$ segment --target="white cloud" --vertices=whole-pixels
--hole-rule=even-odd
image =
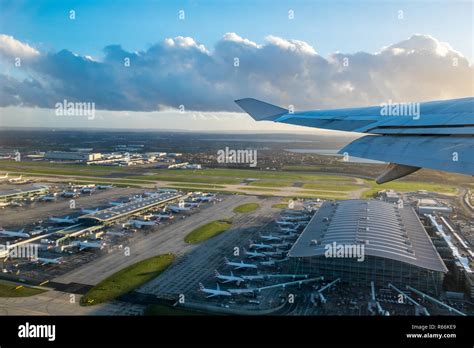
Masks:
[[[105,47],[103,61],[96,61],[87,56],[82,57],[65,50],[55,53],[41,54],[32,47],[6,35],[0,36],[0,56],[11,57],[14,52],[35,58],[22,70],[27,76],[24,80],[9,74],[6,68],[0,76],[0,107],[9,105],[51,107],[59,100],[94,101],[97,109],[132,111],[151,111],[171,109],[184,105],[186,110],[205,111],[240,111],[232,100],[244,97],[254,97],[285,106],[291,104],[298,110],[334,107],[363,106],[388,101],[417,101],[453,98],[473,95],[474,70],[467,59],[449,45],[427,35],[417,35],[383,48],[377,53],[358,52],[353,54],[335,53],[326,58],[317,54],[315,48],[303,41],[270,36],[261,45],[233,33],[226,33],[211,51],[190,37],[168,38],[145,51],[129,52],[116,45]],[[124,58],[130,59],[130,67],[124,66]],[[235,67],[235,57],[240,63]]]
[[[39,52],[34,48],[25,43],[23,43],[8,35],[0,34],[0,56],[11,58],[32,58],[38,56]]]
[[[294,52],[298,52],[304,54],[316,55],[316,52],[312,46],[303,41],[297,40],[288,40],[274,36],[270,35],[264,38],[271,44],[279,47],[285,50],[289,50]]]

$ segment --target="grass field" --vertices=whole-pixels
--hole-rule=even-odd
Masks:
[[[102,281],[87,292],[81,299],[81,305],[93,305],[106,302],[114,299],[131,291],[161,274],[165,269],[171,265],[175,258],[174,254],[164,254],[147,259],[134,264],[114,274]]]
[[[288,208],[288,204],[286,203],[277,203],[279,204],[274,204],[273,203],[272,208],[280,209],[284,209]]]
[[[208,223],[199,227],[195,229],[187,235],[184,239],[186,243],[195,244],[202,242],[219,234],[229,229],[232,223],[230,220],[217,220]]]
[[[321,191],[352,191],[357,190],[362,187],[359,185],[349,185],[345,183],[336,182],[334,183],[318,183],[314,184],[312,183],[308,184],[304,184],[303,183],[302,188],[307,189]]]
[[[279,189],[294,192],[295,197],[308,198],[343,199],[355,196],[349,193],[362,189],[366,189],[362,194],[362,198],[372,198],[376,192],[383,189],[392,189],[402,192],[424,190],[448,194],[457,194],[456,181],[450,185],[442,183],[413,181],[404,179],[382,185],[376,185],[374,181],[365,179],[361,180],[351,176],[322,174],[307,172],[313,170],[323,170],[318,166],[291,166],[283,167],[293,171],[267,171],[255,169],[228,169],[224,168],[193,170],[178,170],[100,166],[90,166],[79,164],[64,164],[44,162],[28,162],[0,161],[0,173],[8,172],[15,175],[22,174],[26,176],[49,176],[53,178],[62,176],[70,182],[99,182],[111,184],[118,186],[143,187],[151,187],[158,181],[167,181],[166,186],[189,191],[198,190],[235,194],[278,195]],[[246,178],[254,178],[259,180],[244,186],[226,189],[224,185],[241,184]]]
[[[420,190],[425,190],[439,193],[448,194],[455,194],[459,191],[456,187],[448,185],[443,184],[431,183],[418,182],[408,181],[395,181],[380,185],[376,184],[375,181],[363,180],[372,187],[363,193],[362,198],[372,198],[379,191],[386,189],[392,189],[401,192],[410,192]]]
[[[235,210],[232,210],[236,213],[248,213],[256,210],[261,206],[257,203],[248,203],[239,206],[233,209]]]
[[[271,180],[258,181],[252,182],[248,184],[249,186],[264,187],[278,188],[281,187],[288,187],[293,186],[293,181],[283,180],[276,180],[278,179],[269,181]]]
[[[25,297],[37,295],[41,293],[45,292],[45,290],[24,286],[16,286],[18,285],[8,283],[0,282],[0,297]]]
[[[267,188],[253,187],[240,187],[239,190],[255,192],[278,192],[278,190],[274,189]]]

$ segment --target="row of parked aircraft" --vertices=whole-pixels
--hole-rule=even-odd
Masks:
[[[224,257],[225,265],[232,268],[234,271],[257,270],[261,267],[270,268],[276,268],[278,263],[287,261],[286,254],[293,244],[303,227],[307,224],[311,217],[309,214],[296,211],[282,216],[276,222],[280,231],[278,235],[270,234],[259,234],[260,242],[250,240],[249,249],[243,249],[245,256],[251,260],[263,260],[258,262],[247,262],[242,260],[236,261],[231,261]],[[206,298],[219,297],[229,297],[237,295],[255,294],[256,289],[245,288],[235,289],[221,289],[219,283],[225,284],[232,283],[238,286],[249,281],[263,281],[272,278],[288,277],[294,280],[309,277],[306,275],[270,274],[234,274],[231,270],[229,275],[222,274],[215,270],[215,277],[218,282],[215,289],[211,288],[207,288],[201,283],[199,283],[199,291],[207,295]]]
[[[90,184],[92,185],[80,186],[77,188],[74,187],[68,190],[64,190],[59,193],[51,193],[43,196],[38,200],[43,201],[56,201],[59,196],[65,198],[76,198],[83,194],[91,194],[98,190],[108,189],[114,187],[111,185],[98,185]]]
[[[11,178],[9,177],[9,173],[4,174],[6,175],[0,176],[0,182],[2,182],[6,181],[10,183],[15,183],[26,182],[26,181],[21,174],[20,176],[15,178]]]

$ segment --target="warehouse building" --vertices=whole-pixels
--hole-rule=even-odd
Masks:
[[[91,161],[100,160],[102,157],[101,153],[78,152],[69,152],[53,151],[49,151],[51,152],[46,152],[44,158],[50,160],[62,160],[85,161]]]
[[[414,210],[409,207],[399,207],[390,203],[374,200],[348,200],[335,202],[325,202],[313,217],[289,252],[290,266],[294,273],[302,272],[317,276],[323,276],[329,280],[340,278],[341,281],[357,285],[369,285],[372,280],[379,286],[386,286],[390,283],[403,287],[408,284],[419,290],[437,294],[441,291],[444,275],[448,271]]]

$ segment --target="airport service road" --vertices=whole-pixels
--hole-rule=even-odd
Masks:
[[[21,228],[30,223],[35,223],[41,220],[47,220],[50,215],[59,216],[77,213],[82,208],[89,208],[101,205],[105,205],[111,200],[140,193],[144,191],[136,188],[114,188],[104,190],[98,190],[91,195],[82,195],[76,199],[76,209],[69,209],[69,199],[60,197],[56,202],[38,202],[22,207],[5,208],[0,210],[0,216],[1,226],[5,228]]]
[[[138,291],[142,293],[152,294],[166,298],[170,297],[175,298],[180,294],[189,294],[192,298],[196,295],[199,282],[203,282],[207,286],[215,288],[215,280],[213,272],[216,269],[223,273],[228,274],[230,269],[224,265],[224,257],[231,259],[240,259],[245,260],[245,257],[241,256],[237,258],[233,256],[234,248],[239,246],[241,254],[243,251],[242,247],[247,247],[249,243],[249,239],[257,237],[259,231],[264,229],[267,224],[275,219],[281,210],[272,208],[271,205],[279,202],[278,198],[268,198],[263,200],[259,200],[260,208],[251,213],[245,214],[238,214],[235,218],[231,229],[198,245],[190,252],[176,260],[171,267],[158,277],[141,287]],[[239,270],[234,273],[240,274]]]
[[[67,284],[73,282],[91,285],[95,285],[105,278],[126,267],[147,258],[166,253],[173,253],[179,256],[196,246],[184,243],[184,237],[195,228],[210,221],[234,216],[233,209],[237,206],[246,203],[259,201],[258,197],[232,195],[234,196],[224,196],[222,201],[210,206],[182,219],[182,214],[177,214],[176,219],[178,220],[167,226],[160,226],[153,231],[148,232],[145,234],[141,231],[137,233],[143,234],[132,239],[130,243],[130,256],[125,256],[124,250],[114,250],[110,253],[97,259],[53,280],[55,282],[63,283]]]
[[[101,304],[90,307],[84,307],[79,305],[80,296],[75,296],[75,303],[70,302],[70,294],[53,290],[31,297],[7,298],[0,298],[0,315],[142,315],[145,306],[114,301],[105,304]]]

